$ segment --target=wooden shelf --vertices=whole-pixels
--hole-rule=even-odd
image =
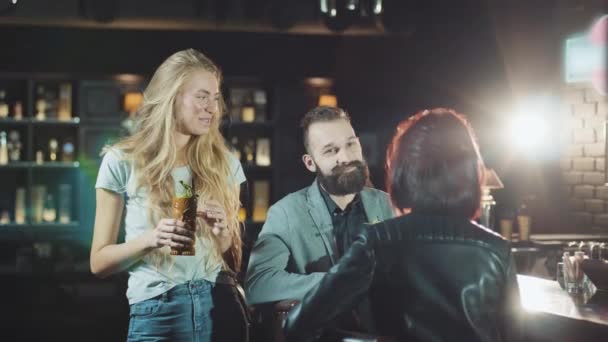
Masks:
[[[0,119],[0,124],[15,125],[26,125],[31,122],[29,119],[19,119],[17,120],[13,118],[4,118]]]
[[[78,168],[81,164],[77,161],[73,162],[46,162],[42,164],[37,164],[33,162],[31,162],[31,166],[30,167],[34,169],[50,169],[63,168],[61,169],[70,168]]]
[[[28,225],[34,229],[39,229],[37,228],[44,229],[48,228],[57,229],[78,229],[80,225],[78,221],[72,221],[74,222],[66,223],[52,222],[36,223],[32,223]]]
[[[13,222],[9,223],[5,223],[5,224],[0,223],[0,232],[7,229],[18,229],[29,226],[28,224],[20,224]]]
[[[5,169],[24,169],[30,167],[27,165],[31,164],[28,162],[9,162],[9,163],[4,165],[0,165],[0,170]]]
[[[0,231],[5,228],[10,229],[25,230],[41,228],[58,228],[75,229],[79,227],[79,222],[74,221],[69,223],[50,222],[34,223],[25,223],[21,224],[13,222],[6,224],[0,224]]]
[[[0,224],[0,240],[10,240],[33,239],[43,238],[54,239],[60,239],[64,238],[75,239],[79,238],[80,225],[79,222],[61,223],[48,223],[32,223],[20,224],[14,223],[4,224]]]
[[[80,123],[80,118],[76,117],[69,120],[49,119],[42,120],[32,119],[28,119],[35,125],[63,125],[72,126],[79,125]]]
[[[3,169],[74,169],[79,167],[80,163],[77,161],[73,162],[46,162],[42,164],[38,164],[34,162],[15,162],[9,163],[5,165],[0,165],[0,170]]]
[[[6,118],[0,119],[0,124],[23,125],[31,124],[35,126],[40,125],[55,125],[74,126],[80,124],[80,118],[76,117],[69,120],[50,119],[40,120],[33,118],[25,118],[17,120],[13,118]]]
[[[24,161],[0,165],[0,185],[13,193],[13,187],[26,187],[26,208],[32,208],[32,188],[38,184],[47,186],[55,196],[56,183],[66,183],[72,185],[72,215],[80,222],[67,224],[52,223],[0,224],[0,240],[21,239],[31,240],[40,239],[78,240],[89,236],[94,206],[94,187],[89,184],[91,177],[98,170],[100,161],[97,151],[107,139],[121,135],[121,121],[125,118],[118,103],[101,109],[91,105],[106,98],[116,101],[127,88],[139,91],[151,74],[137,81],[137,85],[131,81],[133,75],[71,73],[0,72],[0,79],[6,79],[15,90],[10,94],[22,94],[23,118],[16,121],[12,116],[0,119],[0,130],[8,131],[15,130],[19,131],[23,148],[22,157]],[[258,115],[257,118],[267,120],[250,122],[224,120],[226,140],[236,136],[241,144],[259,138],[271,139],[272,166],[246,165],[242,163],[243,170],[252,184],[257,179],[271,181],[271,193],[269,197],[269,205],[273,203],[278,187],[274,186],[279,174],[279,164],[276,160],[280,137],[277,128],[281,122],[278,91],[280,84],[276,80],[257,76],[227,77],[221,89],[229,92],[229,88],[259,89],[266,91],[265,117]],[[35,117],[38,85],[55,88],[63,82],[72,84],[72,120],[60,120],[53,118],[38,121]],[[74,157],[78,156],[78,162],[47,162],[37,164],[34,157],[38,149],[47,150],[43,144],[52,137],[62,142],[68,136],[74,145]],[[258,231],[264,223],[247,220],[246,225],[254,232]],[[100,95],[93,96],[90,90],[97,90]],[[248,212],[250,212],[251,200],[247,199]]]

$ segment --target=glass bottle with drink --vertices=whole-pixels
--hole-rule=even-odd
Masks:
[[[173,218],[183,222],[187,229],[194,231],[196,226],[197,196],[194,194],[191,186],[186,184],[182,181],[179,182],[182,189],[176,189],[175,196],[172,201],[172,210]],[[181,248],[171,247],[170,255],[176,255],[191,256],[195,255],[195,250],[194,245]]]

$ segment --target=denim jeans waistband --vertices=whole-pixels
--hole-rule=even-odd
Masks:
[[[185,283],[177,285],[170,290],[165,294],[170,297],[185,295],[198,294],[209,294],[215,283],[202,279],[197,280],[189,281]]]

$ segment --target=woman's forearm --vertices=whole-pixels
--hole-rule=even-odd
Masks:
[[[121,244],[110,244],[103,247],[91,254],[90,264],[92,273],[101,278],[104,278],[110,275],[124,271],[132,266],[153,249],[147,241],[144,235]]]

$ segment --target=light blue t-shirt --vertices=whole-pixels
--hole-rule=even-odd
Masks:
[[[148,255],[129,269],[127,296],[130,305],[159,295],[169,290],[175,286],[191,280],[203,279],[214,282],[221,268],[221,263],[207,268],[206,261],[209,256],[209,250],[203,246],[201,239],[197,238],[195,242],[196,256],[175,256],[172,263],[159,263]],[[119,150],[111,149],[105,155],[102,161],[96,183],[96,188],[103,188],[121,194],[126,194],[125,238],[127,242],[153,227],[153,223],[150,222],[147,189],[139,187],[136,192],[133,165],[128,161],[123,159],[123,155]],[[231,153],[229,159],[231,169],[232,181],[236,186],[246,180],[241,164]],[[191,184],[192,178],[190,166],[183,166],[173,169],[172,174],[176,187],[180,180],[187,184]]]

